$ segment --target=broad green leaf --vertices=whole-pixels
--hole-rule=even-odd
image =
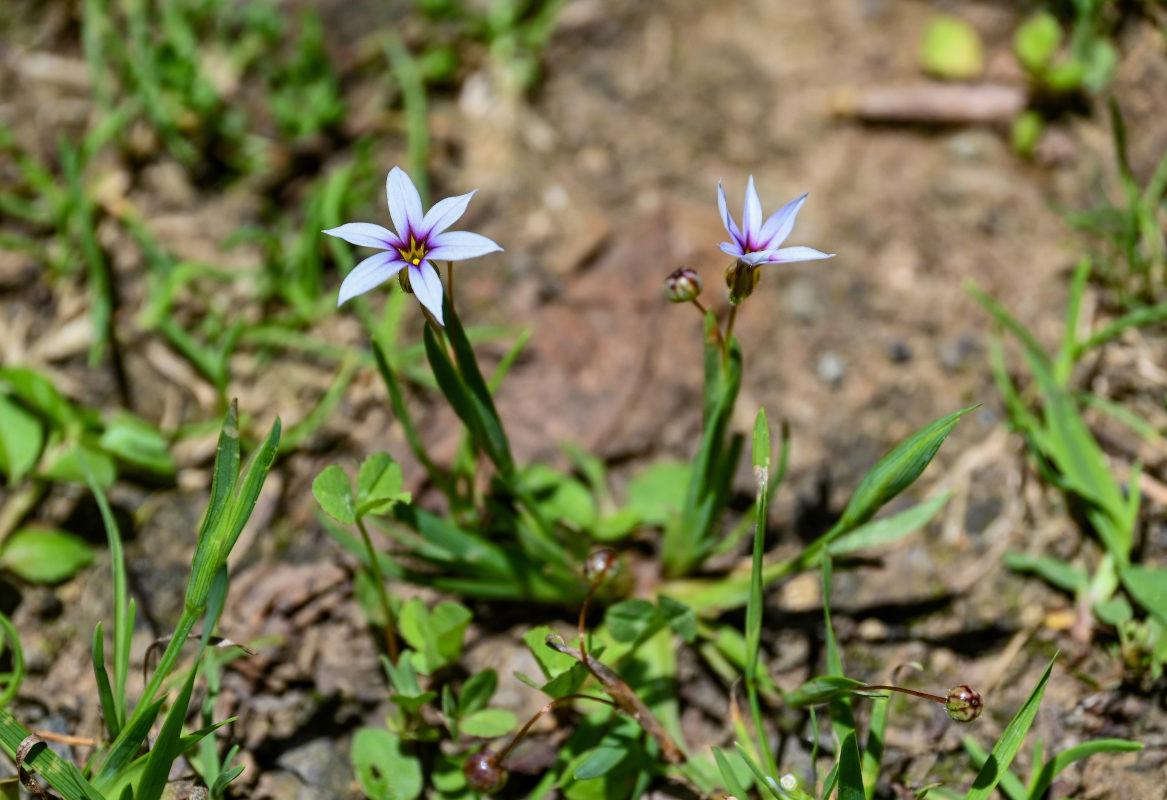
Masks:
[[[595,502],[590,492],[582,483],[546,465],[536,464],[523,470],[522,479],[524,487],[538,505],[540,512],[544,517],[561,521],[577,529],[588,530],[596,523],[598,512]]]
[[[1051,60],[1061,44],[1062,36],[1061,26],[1055,17],[1046,10],[1041,10],[1031,16],[1017,28],[1014,37],[1014,50],[1018,59],[1025,68],[1031,72],[1036,72],[1044,68]]]
[[[459,728],[463,734],[481,738],[495,738],[513,731],[516,727],[517,721],[515,715],[510,711],[502,709],[481,709],[462,717],[459,721]]]
[[[653,633],[662,626],[665,622],[656,606],[645,600],[639,599],[630,599],[611,606],[605,616],[605,623],[616,641],[626,643],[634,642]]]
[[[631,479],[627,487],[627,507],[636,513],[645,524],[663,526],[679,513],[684,505],[686,489],[691,469],[687,462],[673,461],[661,461],[651,465]]]
[[[175,471],[175,464],[169,449],[169,443],[159,430],[144,420],[123,412],[115,416],[108,424],[98,441],[98,445],[107,452],[125,461],[159,475],[173,475]]]
[[[358,473],[357,482],[356,513],[360,515],[371,513],[377,514],[385,512],[394,502],[410,502],[410,493],[402,492],[403,478],[401,467],[387,453],[379,453],[368,457],[362,464]]]
[[[359,729],[353,739],[351,757],[355,773],[363,791],[370,800],[414,800],[421,796],[424,784],[421,765],[417,758],[405,752],[399,736],[385,729],[364,727]]]
[[[22,400],[27,408],[38,412],[48,419],[53,426],[71,435],[81,423],[79,411],[56,388],[50,380],[29,367],[0,367],[0,388],[6,389],[8,393]]]
[[[1089,577],[1084,569],[1072,566],[1061,560],[1051,557],[1032,556],[1014,552],[1007,552],[1003,557],[1003,562],[1008,568],[1021,572],[1032,572],[1063,591],[1076,592],[1085,588],[1089,582]]]
[[[992,750],[984,765],[980,770],[972,786],[966,794],[964,800],[987,800],[992,794],[1003,774],[1007,772],[1027,733],[1033,722],[1057,657],[1055,653],[1027,699],[1010,722]]]
[[[1162,622],[1167,623],[1167,570],[1134,565],[1120,570],[1123,585],[1136,601],[1155,616]]]
[[[39,459],[44,442],[44,433],[40,420],[16,403],[0,394],[0,417],[3,421],[0,431],[0,470],[6,477],[9,485],[17,483],[29,472]]]
[[[349,479],[338,465],[332,464],[325,468],[315,479],[312,486],[313,493],[321,507],[325,512],[342,524],[353,524],[356,520],[356,507]]]
[[[15,531],[4,544],[0,554],[0,567],[13,573],[25,580],[35,583],[54,583],[68,579],[79,570],[93,561],[93,551],[89,544],[75,534],[55,529],[28,526]]]
[[[1133,609],[1124,595],[1117,595],[1106,601],[1093,603],[1092,609],[1101,621],[1109,625],[1117,626],[1133,619]]]
[[[690,607],[663,594],[658,600],[660,611],[667,624],[683,638],[687,643],[692,644],[696,638],[697,630],[697,623],[696,616]]]
[[[109,455],[79,442],[72,442],[56,448],[52,448],[43,460],[45,465],[39,474],[49,480],[83,484],[86,483],[86,474],[80,463],[83,457],[92,474],[96,484],[106,490],[115,482],[117,475],[115,463]]]
[[[535,657],[546,679],[553,679],[579,663],[576,659],[555,650],[547,646],[546,641],[549,636],[555,633],[549,626],[543,625],[531,629],[522,637]]]
[[[402,608],[399,623],[401,634],[408,644],[416,651],[413,655],[413,666],[419,673],[430,674],[456,660],[460,654],[464,632],[471,618],[471,612],[462,605],[451,602],[441,602],[431,612],[419,598],[414,598]]]
[[[390,694],[390,700],[400,709],[408,713],[414,713],[427,704],[438,697],[437,691],[428,691],[417,695]]]
[[[598,778],[608,773],[628,756],[628,748],[618,739],[612,737],[594,749],[586,760],[575,769],[574,776],[577,780],[588,780]]]
[[[463,716],[485,708],[490,699],[496,691],[498,679],[494,669],[486,669],[469,677],[464,684],[458,698],[458,714]]]
[[[785,695],[786,703],[794,708],[799,708],[824,703],[836,697],[849,694],[854,690],[865,685],[864,682],[841,676],[832,676],[828,675],[813,678],[794,691]]]
[[[984,50],[979,34],[969,23],[958,17],[949,15],[939,15],[930,20],[924,31],[919,48],[919,58],[922,69],[933,76],[947,80],[971,80],[977,78],[984,69]]]

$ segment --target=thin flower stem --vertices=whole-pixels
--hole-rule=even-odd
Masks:
[[[947,699],[943,697],[906,688],[889,685],[865,685],[861,687],[856,687],[866,690],[894,691],[933,701],[946,706]]]
[[[524,737],[534,723],[556,706],[565,702],[576,700],[590,700],[608,705],[620,711],[620,706],[613,701],[606,698],[580,694],[573,694],[552,700],[546,704],[513,736],[511,740],[498,755],[497,760],[498,765],[502,763],[516,744]]]
[[[602,579],[603,572],[600,577],[592,583],[581,607],[578,624],[579,639],[580,651],[583,656],[582,660],[586,667],[588,663],[586,645],[586,633],[585,629],[586,617],[588,606]]]
[[[690,302],[698,309],[703,319],[708,313],[708,309],[697,298],[693,298]],[[714,330],[716,335],[718,344],[724,352],[727,348],[719,326],[715,326]]]
[[[356,522],[367,550],[369,560],[382,610],[385,617],[385,636],[388,655],[392,664],[396,665],[399,655],[393,613],[384,584],[384,576],[369,534],[362,518],[358,516]]]
[[[723,352],[728,358],[728,351],[732,340],[733,330],[737,313],[737,305],[731,306],[727,321],[725,335],[723,341]]]
[[[455,295],[454,272],[454,265],[452,261],[446,262],[447,274],[447,282],[450,300],[451,311],[455,309]]]

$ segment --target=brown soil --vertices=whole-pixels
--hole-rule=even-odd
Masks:
[[[457,91],[431,96],[434,196],[480,189],[463,224],[501,242],[507,252],[459,268],[459,301],[465,320],[530,327],[531,342],[498,397],[519,460],[562,459],[558,443],[571,439],[626,469],[692,451],[700,424],[700,319],[662,301],[662,277],[681,264],[700,271],[717,311],[726,313],[715,188],[723,180],[735,217],[751,173],[768,212],[802,192],[811,192],[790,241],[838,254],[833,260],[769,267],[736,323],[747,365],[736,425],[747,431],[758,407],[793,428],[790,474],[773,507],[770,535],[779,554],[822,531],[870,465],[896,442],[938,416],[976,403],[912,493],[917,498],[951,487],[956,496],[933,525],[835,577],[835,610],[849,675],[880,683],[900,664],[920,662],[925,689],[967,683],[984,693],[988,711],[977,725],[957,730],[929,707],[893,705],[882,797],[938,780],[965,787],[973,774],[959,747],[961,734],[991,746],[1056,649],[1062,650],[1034,730],[1049,754],[1090,738],[1121,735],[1147,743],[1140,753],[1098,756],[1063,773],[1052,796],[1150,798],[1162,795],[1167,726],[1161,703],[1127,681],[1104,632],[1089,645],[1073,638],[1065,623],[1072,599],[1000,565],[1007,549],[1093,560],[1098,549],[1066,515],[1058,495],[1037,480],[1020,440],[1006,432],[988,364],[989,319],[961,286],[970,280],[1001,300],[1051,348],[1058,340],[1068,272],[1082,251],[1055,208],[1083,208],[1117,195],[1104,105],[1056,123],[1032,164],[1011,153],[1004,126],[870,125],[831,114],[841,95],[919,81],[914,42],[936,7],[926,2],[719,3],[579,1],[567,4],[543,60],[542,83],[525,95],[484,55]],[[244,746],[241,793],[256,798],[353,797],[346,743],[357,724],[379,722],[388,703],[372,642],[351,593],[352,562],[318,529],[309,485],[321,468],[386,448],[418,477],[375,372],[363,369],[323,428],[278,463],[240,547],[224,629],[235,640],[261,642],[259,658],[237,661],[227,673],[223,713],[241,715],[230,735]],[[88,651],[93,626],[109,608],[108,563],[99,563],[61,587],[9,589],[31,672],[14,707],[25,724],[83,734],[99,729]],[[37,266],[7,254],[0,264],[0,361],[44,368],[72,397],[98,407],[121,403],[111,367],[88,370],[84,286],[46,280]],[[183,443],[177,489],[119,485],[113,499],[131,518],[130,568],[143,622],[134,657],[176,620],[198,519],[206,501],[212,439]],[[218,193],[161,156],[144,167],[109,162],[91,176],[99,196],[133,202],[153,231],[180,255],[255,270],[253,250],[219,251],[220,240],[256,212],[255,186]],[[81,131],[90,113],[87,85],[30,70],[32,56],[52,55],[82,75],[86,71],[66,4],[17,4],[29,39],[4,46],[0,118],[34,152],[49,154],[56,131]],[[133,320],[144,295],[142,263],[113,225],[102,229],[119,293],[117,328],[133,410],[168,427],[214,416],[214,393],[160,341],[137,333]],[[1142,21],[1120,31],[1121,67],[1112,89],[1127,108],[1135,172],[1144,178],[1167,146],[1163,37]],[[288,426],[307,415],[335,373],[333,366],[285,353],[263,362],[245,351],[234,359],[231,389],[258,433],[278,414]],[[386,128],[374,157],[382,170],[405,161],[398,113],[359,100],[378,96],[377,79],[357,43],[374,27],[394,22],[389,10],[320,2],[355,111],[349,128]],[[817,579],[798,578],[772,592],[766,635],[772,675],[786,689],[821,670]],[[1163,338],[1125,337],[1089,376],[1151,398],[1151,423],[1163,428]],[[522,713],[542,702],[509,675],[529,660],[519,638],[529,624],[473,626],[464,663],[500,670],[500,703]],[[727,690],[683,658],[686,732],[693,747],[726,743]],[[974,3],[959,10],[985,37],[991,81],[1021,82],[1009,48],[1018,13],[1010,4]],[[1139,458],[1161,490],[1167,455],[1118,431],[1104,441],[1120,472]],[[423,435],[440,457],[454,453],[452,414],[428,396],[417,405]],[[1166,560],[1163,494],[1147,491],[1145,560]],[[364,333],[344,309],[311,333],[338,344],[364,346]],[[88,508],[77,492],[60,490],[35,515],[50,522]],[[808,758],[797,737],[789,737],[782,765],[800,771]],[[419,336],[423,318],[408,309],[407,336]],[[321,153],[326,169],[349,158],[340,150]],[[1016,763],[1024,775],[1032,748],[1025,746]],[[1092,292],[1088,312],[1105,313]]]

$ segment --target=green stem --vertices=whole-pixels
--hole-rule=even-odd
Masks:
[[[367,529],[361,517],[357,517],[356,522],[367,550],[370,565],[379,599],[385,619],[385,636],[388,655],[392,664],[396,665],[399,655],[393,612],[385,587],[384,575]]]

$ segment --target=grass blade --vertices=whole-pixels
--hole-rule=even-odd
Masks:
[[[1048,664],[1041,677],[1025,702],[1015,715],[994,747],[979,772],[972,786],[966,794],[964,800],[988,800],[1012,762],[1033,722],[1057,657],[1056,653]]]

